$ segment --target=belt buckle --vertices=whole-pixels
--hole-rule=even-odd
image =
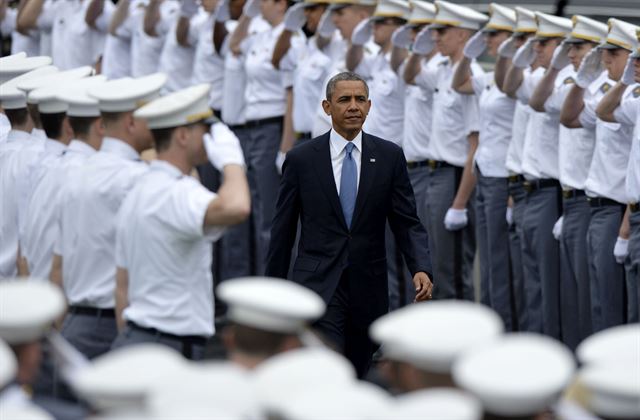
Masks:
[[[567,198],[567,199],[572,197],[572,190],[563,190],[562,193],[563,198]]]
[[[417,162],[412,161],[408,161],[410,162],[407,162],[407,167],[408,169],[412,169],[416,167],[417,166]]]
[[[629,205],[630,211],[636,213],[634,212],[640,211],[640,202],[636,202],[638,203],[630,203]]]
[[[530,193],[534,190],[533,185],[530,181],[526,181],[526,179],[523,183],[523,186],[526,192]]]
[[[437,161],[433,160],[429,160],[428,163],[429,166],[432,170],[437,168]]]

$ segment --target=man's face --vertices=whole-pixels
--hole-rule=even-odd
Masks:
[[[337,131],[344,132],[356,131],[361,129],[365,121],[371,105],[363,82],[359,81],[341,81],[336,84],[336,87],[330,99],[323,101],[323,108],[326,114],[330,116],[334,127]]]
[[[202,6],[207,13],[211,13],[214,12],[218,3],[218,0],[202,0]]]
[[[243,9],[245,2],[245,0],[230,0],[229,7],[230,12],[230,16],[232,20],[238,20],[242,14]]]
[[[636,83],[640,83],[640,58],[636,58],[634,61],[634,78]]]
[[[536,64],[545,68],[547,68],[549,65],[555,49],[559,44],[560,40],[556,38],[549,39],[545,39],[534,42],[534,50],[536,53]]]
[[[393,32],[402,25],[398,20],[392,19],[386,18],[388,19],[378,20],[374,21],[373,30],[373,38],[375,43],[380,46],[383,46],[390,42]]]
[[[138,145],[138,152],[149,149],[153,147],[153,137],[146,120],[133,118],[132,114],[130,115],[131,121],[131,132],[132,136],[136,141]]]
[[[305,6],[304,13],[306,20],[306,26],[308,30],[314,33],[317,31],[318,25],[321,18],[323,14],[326,9],[325,5],[318,4],[306,7]]]
[[[349,5],[338,9],[332,13],[332,19],[334,24],[338,29],[344,39],[350,39],[354,29],[366,16],[363,14],[361,9],[353,5]]]
[[[207,163],[208,160],[203,139],[204,134],[208,132],[208,126],[202,122],[185,127],[184,133],[189,161],[194,166]]]
[[[443,28],[439,28],[432,31],[432,36],[438,49],[442,55],[451,57],[458,53],[463,47],[468,37],[468,30],[465,29],[447,26]]]
[[[507,39],[508,39],[511,33],[506,31],[498,31],[486,33],[485,38],[487,45],[487,50],[486,50],[489,55],[493,57],[497,56],[497,52],[500,45]]]
[[[590,42],[585,42],[583,43],[571,44],[568,53],[568,57],[575,71],[577,71],[583,59],[591,50],[591,49],[596,45]]]
[[[286,0],[260,0],[260,11],[263,18],[268,22],[274,21],[279,17],[283,15],[286,10],[287,6]]]
[[[608,73],[609,78],[615,80],[619,80],[623,73],[627,61],[630,54],[628,50],[621,48],[617,48],[615,49],[603,49],[602,56],[602,62]]]

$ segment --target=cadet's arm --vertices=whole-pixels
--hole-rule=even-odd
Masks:
[[[156,31],[156,26],[160,20],[161,17],[160,12],[160,0],[151,0],[147,7],[145,12],[143,24],[144,32],[148,35],[152,37],[158,37],[158,33]]]
[[[247,16],[248,15],[243,14],[238,21],[238,23],[233,33],[232,33],[229,45],[231,52],[235,55],[241,55],[241,44],[248,35],[249,30],[249,26],[251,22],[252,18]]]
[[[126,325],[123,317],[123,311],[128,305],[128,285],[129,281],[128,274],[128,270],[119,267],[117,268],[116,277],[115,302],[116,318],[117,327],[118,331],[122,331]]]
[[[27,35],[29,30],[36,28],[37,24],[38,18],[42,12],[44,0],[32,0],[28,1],[20,11],[18,15],[16,28],[18,32],[24,35]]]
[[[17,257],[16,260],[16,264],[18,275],[19,276],[23,277],[27,277],[31,274],[30,273],[28,266],[28,262],[26,258],[22,256],[20,247],[18,247]]]
[[[620,226],[618,236],[624,239],[629,239],[630,235],[630,217],[631,211],[630,206],[627,206]]]
[[[568,128],[578,128],[582,127],[579,118],[584,108],[584,89],[579,86],[574,84],[570,90],[563,104],[560,116],[560,123]]]
[[[62,289],[63,287],[63,280],[62,276],[63,260],[62,256],[54,253],[53,257],[52,264],[49,276],[50,281]]]
[[[409,55],[409,57],[405,66],[404,75],[403,74],[404,79],[407,84],[415,84],[414,82],[416,77],[420,72],[422,68],[421,62],[424,56],[413,53]]]
[[[293,32],[289,30],[285,29],[281,34],[278,39],[276,43],[272,57],[272,64],[275,69],[280,69],[280,63],[282,59],[288,52],[291,46],[291,39]]]
[[[7,1],[5,0],[0,0],[0,22],[4,21],[4,19],[6,15],[7,5]]]
[[[117,5],[116,9],[112,17],[109,27],[109,33],[114,36],[117,36],[117,29],[121,26],[128,16],[129,9],[129,5],[130,1],[128,0],[120,0]]]
[[[453,208],[460,210],[465,209],[473,191],[476,183],[476,178],[473,172],[473,165],[474,157],[478,144],[478,132],[473,132],[468,136],[469,144],[469,150],[458,189],[452,205]]]
[[[286,153],[291,150],[294,144],[296,139],[295,132],[293,126],[292,109],[293,111],[293,95],[292,88],[290,87],[286,89],[286,109],[284,117],[283,131],[279,150],[284,153]]]
[[[494,70],[494,78],[496,85],[500,91],[504,92],[503,86],[507,71],[511,65],[511,58],[508,57],[498,56]]]
[[[184,16],[180,16],[177,24],[176,31],[176,39],[178,44],[183,47],[190,47],[188,38],[190,27],[190,18]]]
[[[228,34],[225,24],[226,23],[217,21],[214,23],[213,36],[213,44],[216,52],[220,55],[224,41]]]
[[[538,83],[529,101],[529,106],[537,112],[545,112],[545,104],[547,100],[553,92],[556,80],[559,70],[551,66],[546,71],[542,79]]]
[[[103,12],[104,10],[104,0],[92,0],[87,9],[85,16],[85,21],[88,26],[96,30],[96,21]]]
[[[502,91],[510,97],[515,98],[517,91],[521,85],[524,79],[524,69],[518,67],[512,64],[507,72],[504,80],[503,87]]]
[[[219,190],[215,199],[211,201],[207,209],[204,220],[204,226],[222,226],[238,224],[245,220],[250,215],[251,203],[249,189],[244,169],[241,165],[230,164],[223,167],[223,182]]]
[[[596,111],[597,116],[603,121],[612,122],[617,122],[614,115],[614,112],[620,104],[623,95],[628,85],[618,82],[615,86],[606,93],[599,102]]]
[[[472,82],[471,61],[468,57],[464,56],[460,61],[457,67],[452,80],[452,88],[457,92],[461,94],[474,94],[473,86]]]
[[[392,48],[390,61],[392,70],[397,73],[401,66],[408,56],[408,49],[398,47],[394,45]]]
[[[363,45],[355,45],[349,42],[349,46],[346,55],[346,66],[348,71],[354,71],[358,66],[362,60],[364,55],[364,50]]]

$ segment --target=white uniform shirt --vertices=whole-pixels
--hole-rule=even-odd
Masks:
[[[404,137],[404,112],[405,90],[406,86],[403,79],[392,69],[390,61],[391,53],[379,53],[372,57],[363,56],[362,60],[354,71],[365,79],[371,79],[369,86],[369,95],[372,105],[363,127],[364,131],[368,133],[401,145]]]
[[[285,26],[281,23],[274,27],[270,27],[266,30],[247,37],[241,44],[242,53],[245,57],[244,66],[247,76],[245,90],[246,115],[247,120],[257,120],[266,118],[282,116],[285,114],[286,102],[285,81],[283,77],[283,72],[276,70],[273,66],[271,61],[275,45]],[[305,38],[300,31],[299,33],[291,37],[291,48],[298,50],[304,46]]]
[[[7,139],[8,134],[11,130],[11,125],[9,120],[5,114],[4,113],[0,113],[0,144],[5,143]]]
[[[168,0],[161,3],[159,11],[161,20],[156,28],[157,36],[149,36],[144,30],[144,11],[134,15],[131,24],[133,24],[131,46],[131,71],[133,77],[140,77],[158,72],[160,57],[168,30],[163,30],[164,26],[169,26],[176,18],[179,7],[179,3],[174,0]]]
[[[463,167],[466,161],[469,149],[468,134],[479,131],[478,104],[477,98],[472,95],[460,95],[451,88],[455,67],[450,64],[449,59],[445,59],[438,64],[435,69],[428,67],[423,67],[420,73],[416,76],[415,83],[428,92],[433,91],[434,95],[431,142],[434,159],[440,161],[444,161],[452,165]],[[477,75],[484,73],[474,60],[471,66],[472,74]]]
[[[563,188],[583,190],[585,185],[595,146],[595,129],[582,128],[570,129],[560,124],[559,133],[559,179]],[[544,104],[547,113],[559,115],[566,97],[574,84],[576,72],[572,70],[565,75],[561,85],[556,88]],[[588,101],[600,86],[596,83],[592,83],[584,93],[584,100]]]
[[[585,185],[585,191],[588,195],[608,198],[626,204],[625,181],[631,148],[634,126],[630,124],[612,123],[605,122],[597,118],[595,111],[599,102],[608,90],[615,85],[616,81],[609,79],[605,71],[598,80],[600,86],[589,102],[585,100],[585,105],[580,117],[580,121],[583,127],[596,130],[596,142],[593,157]],[[633,99],[634,86],[629,86],[622,97],[622,102]]]
[[[60,191],[67,182],[68,178],[68,171],[71,166],[77,166],[96,150],[81,140],[72,140],[66,150],[64,154],[56,159],[49,162],[41,178],[35,187],[27,209],[24,235],[21,238],[21,251],[28,261],[30,275],[42,279],[47,279],[50,273],[54,246],[58,233],[58,215],[60,204]]]
[[[16,30],[17,18],[18,11],[17,8],[6,8],[5,18],[0,23],[0,33],[6,37],[9,33],[11,36],[11,54],[15,54],[21,52],[25,52],[29,57],[40,55],[40,34],[38,30],[30,30],[26,36]]]
[[[114,299],[116,266],[115,257],[116,215],[125,197],[141,176],[148,171],[148,166],[140,160],[139,154],[128,144],[115,138],[105,137],[100,151],[87,158],[83,165],[69,169],[68,182],[61,194],[61,203],[59,221],[59,234],[54,249],[55,254],[62,256],[63,262],[63,286],[69,304],[105,308],[113,308],[115,304]]]
[[[116,30],[115,36],[110,33],[107,34],[102,63],[102,73],[109,79],[115,79],[130,76],[132,75],[132,41],[136,28],[136,22],[144,18],[144,4],[143,0],[135,0],[130,3],[127,17]]]
[[[633,100],[630,99],[621,103],[614,113],[616,120],[624,124],[635,124],[634,137],[633,136],[631,151],[627,168],[626,181],[626,192],[628,203],[640,203],[640,98],[640,85],[635,85],[632,91]]]
[[[504,178],[508,176],[508,171],[506,167],[506,157],[512,134],[512,128],[516,101],[502,92],[495,83],[494,72],[472,76],[472,83],[475,94],[479,99],[480,124],[479,143],[474,159],[483,176]]]
[[[195,55],[193,65],[192,84],[209,83],[211,87],[209,98],[209,104],[212,109],[220,110],[222,106],[222,102],[224,79],[224,58],[216,52],[213,43],[213,29],[215,22],[215,16],[212,12],[207,18],[205,22],[200,26],[195,43]]]
[[[433,91],[427,91],[415,85],[410,85],[406,86],[405,107],[404,130],[404,137],[402,146],[407,162],[418,162],[434,158],[430,148],[430,142],[432,126],[433,104]],[[444,58],[438,53],[427,62],[423,61],[421,65],[434,69]]]
[[[204,228],[204,220],[209,203],[216,198],[216,194],[203,187],[196,179],[182,174],[179,169],[165,161],[157,160],[150,163],[150,170],[142,177],[123,203],[118,215],[116,257],[117,266],[127,270],[129,282],[128,295],[129,306],[124,310],[124,318],[142,327],[151,328],[177,335],[191,335],[210,336],[214,334],[214,320],[213,283],[211,271],[212,252],[211,243],[220,238],[224,231],[223,227]]]

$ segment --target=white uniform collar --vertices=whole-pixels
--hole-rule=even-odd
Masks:
[[[352,141],[348,141],[334,130],[332,129],[330,132],[330,143],[332,148],[336,154],[341,153],[348,143],[353,143],[356,149],[362,152],[362,130],[357,135]]]
[[[150,170],[156,170],[161,171],[166,173],[173,177],[178,178],[182,177],[184,174],[175,166],[169,162],[161,159],[155,159],[150,164]]]
[[[6,142],[19,141],[29,141],[33,140],[31,134],[27,132],[20,130],[10,130],[7,134]]]
[[[62,153],[67,147],[66,145],[59,141],[48,138],[45,141],[45,150],[47,153],[56,154]]]
[[[128,144],[122,140],[116,138],[110,137],[104,137],[102,145],[100,151],[114,154],[123,158],[130,160],[140,160],[140,154]]]
[[[31,134],[34,138],[44,140],[46,139],[46,134],[43,129],[33,128]]]
[[[85,142],[80,140],[74,139],[69,144],[66,151],[75,152],[87,156],[96,152],[96,150]]]

